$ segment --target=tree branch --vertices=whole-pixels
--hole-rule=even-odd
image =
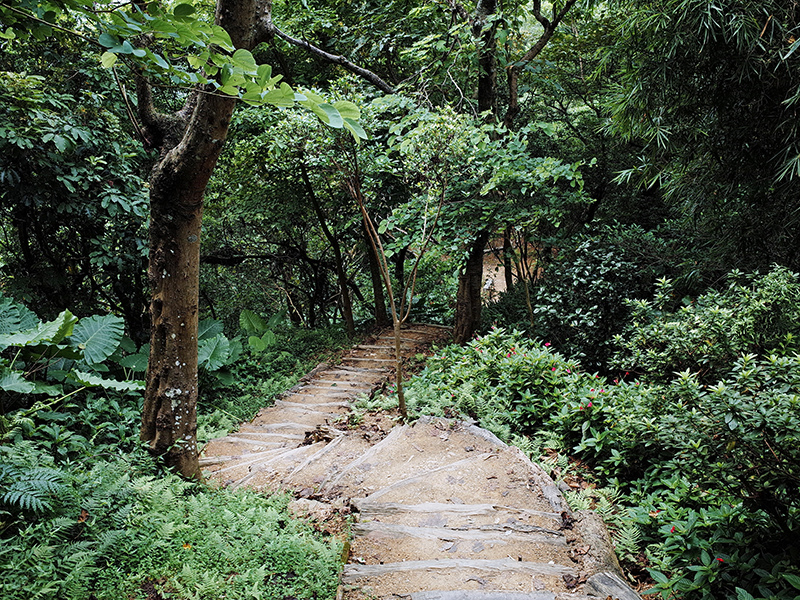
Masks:
[[[277,36],[290,44],[303,49],[309,53],[330,63],[339,65],[369,82],[386,94],[394,94],[395,90],[374,72],[354,64],[343,56],[329,53],[305,41],[293,37],[282,31],[273,23],[271,13],[272,4],[270,0],[264,0],[260,8],[262,12],[259,21],[260,31],[256,38],[258,42],[270,41]]]
[[[508,69],[508,76],[509,96],[508,109],[504,118],[504,126],[510,130],[514,120],[519,113],[518,81],[521,73],[525,66],[537,57],[552,37],[556,29],[568,12],[576,2],[576,0],[567,0],[560,12],[553,8],[553,21],[548,20],[541,12],[541,0],[534,0],[532,13],[545,30],[534,45],[517,61]]]

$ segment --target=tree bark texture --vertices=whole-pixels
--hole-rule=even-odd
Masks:
[[[481,294],[483,271],[484,250],[490,236],[490,230],[481,230],[477,236],[470,249],[464,270],[460,273],[456,301],[456,309],[454,331],[454,343],[461,344],[468,342],[480,326],[481,310],[482,303]]]

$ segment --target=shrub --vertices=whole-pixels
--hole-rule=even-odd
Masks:
[[[581,371],[580,365],[517,333],[496,329],[462,347],[447,347],[428,359],[426,368],[408,383],[406,397],[412,412],[455,417],[466,415],[529,453],[549,448],[551,457],[540,461],[563,473],[569,466],[565,456],[552,457],[553,449],[569,447],[608,492],[597,492],[599,505],[615,526],[622,559],[643,561],[656,584],[652,591],[688,599],[737,598],[796,598],[800,582],[800,544],[796,543],[800,525],[800,355],[739,356],[717,384],[708,384],[687,370],[669,383],[644,384],[626,377],[613,381]]]
[[[532,316],[528,313],[525,286],[520,283],[484,311],[484,323],[519,329],[534,337],[550,341],[554,348],[566,355],[580,359],[587,369],[604,371],[612,349],[613,336],[622,330],[630,312],[625,300],[629,298],[641,298],[650,295],[653,282],[667,270],[672,252],[664,241],[655,234],[635,226],[627,227],[605,227],[597,235],[580,236],[573,245],[563,248],[551,264],[536,265],[543,268],[541,276],[534,282],[529,282]]]
[[[653,301],[640,300],[627,302],[632,311],[630,320],[623,333],[614,338],[618,348],[611,361],[617,368],[634,372],[653,380],[668,381],[675,373],[689,369],[706,382],[720,378],[737,356],[743,353],[765,354],[774,353],[787,354],[797,349],[800,336],[800,278],[784,267],[774,267],[767,275],[731,273],[726,289],[709,291],[674,312],[669,312],[667,308],[675,300],[671,281],[661,279]]]

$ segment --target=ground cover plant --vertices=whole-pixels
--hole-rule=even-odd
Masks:
[[[3,298],[0,334],[0,397],[7,412],[0,416],[0,595],[5,600],[34,598],[79,600],[153,597],[152,592],[174,599],[261,598],[331,598],[335,596],[343,541],[316,533],[309,526],[288,516],[288,497],[216,489],[199,482],[188,482],[162,469],[138,441],[142,402],[141,385],[131,378],[140,373],[144,354],[123,337],[121,318],[97,316],[79,319],[67,312],[46,323],[21,304]],[[217,321],[203,321],[200,345],[206,399],[199,419],[208,434],[214,425],[223,433],[294,382],[314,354],[340,339],[333,332],[280,333],[267,340],[281,343],[284,350],[266,354],[261,346],[243,351],[235,336],[226,337]],[[228,384],[223,368],[228,369],[236,384]],[[220,414],[228,415],[228,422],[220,423]]]
[[[251,492],[232,492],[182,480],[175,475],[159,473],[151,459],[139,452],[127,457],[118,456],[79,466],[56,462],[41,444],[29,441],[0,447],[0,539],[0,588],[4,599],[50,598],[55,599],[96,599],[144,598],[148,589],[156,589],[166,598],[194,599],[239,598],[334,598],[340,565],[341,541],[319,538],[308,525],[290,518],[287,512],[288,496],[268,497]]]

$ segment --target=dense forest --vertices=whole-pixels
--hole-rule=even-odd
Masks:
[[[596,509],[607,522],[630,580],[666,598],[790,599],[800,597],[800,119],[800,7],[776,0],[650,0],[526,2],[249,0],[121,2],[3,0],[0,11],[0,597],[100,599],[150,597],[150,589],[174,598],[334,598],[342,543],[287,516],[288,497],[216,490],[203,482],[197,456],[204,442],[234,429],[320,361],[369,331],[415,321],[452,326],[454,342],[431,357],[403,385],[364,404],[409,419],[425,414],[469,417],[540,462],[556,480],[578,476],[592,485],[567,495],[574,507]]]

